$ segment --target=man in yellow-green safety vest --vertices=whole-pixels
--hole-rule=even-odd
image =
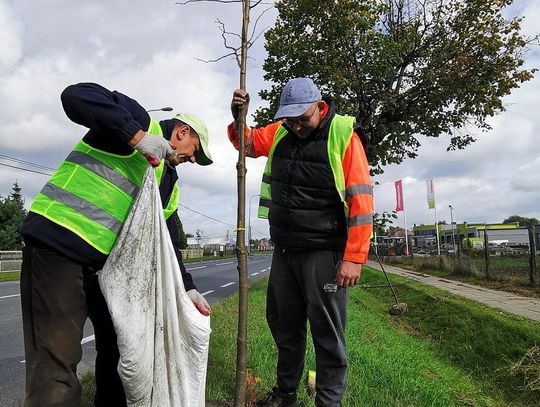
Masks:
[[[367,139],[354,117],[339,115],[330,95],[322,95],[312,78],[292,78],[283,88],[274,123],[245,130],[245,148],[247,157],[268,157],[262,180],[258,216],[268,219],[274,248],[267,292],[266,318],[278,350],[275,387],[256,403],[256,407],[298,407],[297,393],[305,366],[307,327],[309,321],[316,358],[316,393],[314,404],[318,407],[340,407],[345,388],[347,361],[344,331],[349,288],[359,284],[363,264],[367,262],[372,229],[373,189],[364,145]],[[239,148],[239,112],[248,107],[249,96],[244,90],[236,89],[233,94],[230,108],[235,121],[228,126],[228,136],[235,148]]]
[[[178,190],[176,165],[185,161],[209,166],[212,162],[208,147],[208,133],[206,125],[198,117],[181,112],[171,119],[156,122],[139,103],[118,91],[111,91],[95,83],[80,83],[66,88],[60,96],[64,110],[71,120],[89,129],[37,195],[21,228],[25,243],[21,276],[21,295],[26,363],[26,407],[80,406],[81,386],[77,377],[77,367],[82,355],[81,340],[86,317],[93,322],[97,355],[95,376],[96,382],[95,406],[126,406],[122,384],[117,371],[119,356],[115,333],[107,307],[99,286],[96,272],[102,268],[130,211],[149,163],[155,168],[165,217],[188,295],[201,313],[209,316],[210,306],[198,291],[182,262],[177,225]]]

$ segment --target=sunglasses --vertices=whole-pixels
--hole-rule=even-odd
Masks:
[[[283,123],[284,123],[288,126],[293,126],[297,124],[303,126],[307,125],[313,116],[318,107],[319,106],[315,106],[315,107],[311,113],[308,117],[303,116],[296,118],[286,118],[282,119]]]

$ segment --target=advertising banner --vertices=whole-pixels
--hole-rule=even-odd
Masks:
[[[427,196],[428,208],[431,209],[435,209],[435,199],[434,180],[432,179],[428,180],[426,180],[427,190]]]
[[[399,212],[404,210],[403,194],[402,185],[402,180],[397,180],[399,181],[395,181],[396,201],[396,211]]]

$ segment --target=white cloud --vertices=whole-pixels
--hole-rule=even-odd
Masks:
[[[13,10],[5,3],[0,3],[0,73],[8,72],[15,68],[22,57],[23,51],[21,37],[22,28],[20,23],[16,19]]]
[[[512,177],[511,183],[514,188],[519,191],[528,193],[529,192],[538,194],[540,187],[540,155],[533,161],[525,164],[518,168],[516,172]]]
[[[215,19],[220,18],[232,32],[242,21],[238,18],[240,5],[198,3],[188,6],[178,6],[173,2],[122,1],[114,0],[103,3],[82,1],[58,0],[52,3],[23,0],[12,1],[0,0],[0,34],[5,41],[1,41],[0,84],[0,153],[50,167],[56,167],[86,130],[70,121],[64,114],[60,101],[60,92],[71,83],[92,81],[127,94],[148,108],[171,106],[177,111],[196,113],[206,121],[210,135],[210,148],[214,158],[214,165],[207,167],[185,164],[178,167],[182,204],[225,223],[217,222],[181,208],[186,233],[201,228],[211,235],[229,233],[233,236],[236,219],[236,169],[237,153],[226,138],[226,127],[230,120],[230,96],[238,84],[238,69],[233,61],[227,60],[213,64],[195,60],[216,58],[226,53]],[[46,181],[46,176],[1,166],[0,196],[10,194],[13,181],[18,180],[28,204]],[[256,92],[262,87],[262,41],[252,52],[258,59],[249,61],[248,85],[252,95],[252,112],[259,102]],[[247,195],[257,194],[264,160],[248,160]],[[168,118],[170,113],[157,112],[153,115],[158,120]],[[253,213],[257,209],[253,198]],[[14,164],[3,159],[4,164]]]
[[[19,152],[46,151],[65,148],[70,142],[74,144],[74,137],[66,131],[65,125],[56,121],[51,117],[43,113],[34,113],[16,122],[0,123],[2,130],[0,134],[0,143],[4,148]]]

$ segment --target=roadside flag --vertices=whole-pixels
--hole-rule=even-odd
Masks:
[[[427,196],[428,208],[431,209],[435,209],[435,196],[434,181],[435,180],[431,179],[430,180],[426,180],[427,190]]]
[[[399,181],[395,181],[396,201],[396,209],[395,209],[397,212],[404,211],[403,191],[402,188],[402,180],[397,180]]]

